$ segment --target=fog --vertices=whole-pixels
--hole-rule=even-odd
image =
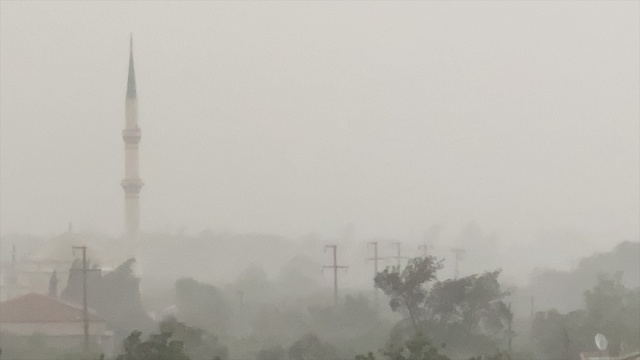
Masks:
[[[161,311],[176,301],[178,282],[185,277],[220,288],[232,308],[239,306],[234,297],[242,282],[262,281],[247,306],[282,303],[285,296],[304,296],[298,305],[331,305],[332,273],[320,267],[333,264],[327,245],[338,244],[338,264],[350,267],[339,275],[342,294],[373,296],[372,240],[379,243],[380,271],[395,264],[396,242],[402,242],[402,257],[418,257],[427,253],[445,261],[438,279],[454,278],[453,247],[466,250],[459,264],[460,277],[501,269],[500,282],[519,291],[511,297],[517,317],[533,312],[528,296],[538,297],[537,310],[571,311],[583,305],[583,292],[595,286],[598,272],[624,271],[623,283],[631,289],[640,288],[638,243],[640,235],[640,3],[634,2],[150,2],[13,2],[0,2],[0,260],[8,264],[14,244],[20,262],[68,229],[98,254],[94,260],[108,273],[122,263],[132,246],[123,235],[124,148],[121,132],[124,127],[130,35],[133,40],[140,129],[140,176],[144,184],[140,194],[140,237],[135,246],[142,301],[148,313]],[[230,319],[232,330],[241,333],[249,320]],[[399,320],[389,309],[380,322]],[[323,335],[324,324],[310,326]]]

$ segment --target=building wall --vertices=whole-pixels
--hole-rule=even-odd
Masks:
[[[47,345],[55,348],[62,349],[80,348],[84,342],[84,335],[83,322],[48,323],[0,323],[0,332],[21,336],[30,336],[36,334],[40,334],[45,335],[45,340]],[[92,322],[89,327],[90,342],[98,344],[104,354],[109,357],[114,354],[115,346],[112,332],[107,330],[106,322]]]
[[[54,336],[58,336],[83,335],[84,333],[82,320],[77,322],[69,322],[59,323],[55,322],[45,323],[0,323],[0,331],[10,333],[17,335],[30,335],[37,333]],[[91,322],[89,328],[89,335],[102,335],[107,331],[105,322]]]

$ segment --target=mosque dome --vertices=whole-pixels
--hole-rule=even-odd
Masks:
[[[39,263],[62,264],[70,264],[75,260],[81,258],[81,249],[74,250],[73,247],[83,246],[87,246],[85,237],[77,233],[75,233],[70,225],[68,230],[61,234],[44,242],[40,247],[36,248],[34,252],[28,257],[28,262]],[[88,246],[87,251],[87,259],[92,264],[99,264],[100,260],[92,249]]]

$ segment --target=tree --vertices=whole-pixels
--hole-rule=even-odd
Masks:
[[[616,356],[620,353],[640,349],[640,290],[631,290],[622,285],[622,273],[617,273],[613,275],[600,274],[596,286],[584,293],[585,308],[564,314],[555,311],[539,312],[534,320],[530,339],[537,358],[544,360],[571,359],[577,357],[580,351],[597,351],[593,340],[596,333],[603,333],[607,338],[609,343],[608,350],[611,355]]]
[[[288,350],[289,360],[318,360],[339,359],[335,347],[328,343],[322,342],[314,333],[308,333],[291,345],[291,346]]]
[[[176,290],[176,296],[177,316],[185,322],[206,330],[211,331],[217,334],[225,334],[230,326],[230,317],[231,309],[226,300],[223,293],[215,286],[199,282],[190,278],[178,279],[175,286]]]
[[[476,274],[467,277],[436,282],[428,289],[428,283],[436,279],[436,272],[443,267],[441,262],[429,256],[424,258],[415,258],[410,260],[406,268],[401,272],[396,268],[389,269],[377,274],[374,280],[376,286],[384,291],[390,298],[390,306],[393,311],[403,311],[408,316],[414,335],[421,332],[429,335],[430,339],[439,343],[447,343],[447,351],[466,354],[487,353],[495,350],[500,341],[507,347],[507,340],[510,335],[509,326],[513,316],[509,308],[502,300],[509,293],[502,290],[498,279],[500,271],[488,272],[480,275]],[[391,341],[396,344],[403,344],[407,339],[407,326],[401,321],[392,331]]]
[[[440,353],[438,349],[434,347],[428,338],[419,332],[416,336],[399,346],[391,345],[381,352],[385,358],[389,360],[451,360],[450,358]],[[376,360],[376,359],[373,353],[370,352],[366,355],[360,355],[356,356],[355,360]]]
[[[282,360],[286,358],[286,353],[282,346],[278,345],[266,349],[262,349],[258,354],[256,358],[256,360]]]
[[[605,334],[609,342],[609,347],[613,355],[617,355],[621,347],[640,349],[640,289],[635,291],[626,288],[622,283],[622,272],[617,272],[612,275],[599,273],[597,285],[591,290],[587,290],[584,294],[587,313],[587,326],[597,332]]]
[[[380,288],[390,299],[389,305],[393,311],[405,310],[408,314],[415,331],[418,332],[418,324],[421,318],[421,306],[425,300],[427,295],[427,290],[425,284],[436,279],[436,272],[443,267],[441,261],[437,261],[435,257],[431,256],[410,259],[406,267],[400,273],[400,269],[396,267],[388,268],[377,274],[374,279],[375,287]]]
[[[513,316],[508,306],[501,300],[510,293],[502,290],[498,279],[500,270],[479,275],[476,274],[455,280],[449,279],[445,281],[435,283],[425,301],[425,311],[427,315],[427,326],[434,341],[446,343],[448,348],[468,353],[486,353],[490,351],[494,351],[498,343],[503,342],[505,346],[510,335],[509,325],[512,320]]]
[[[198,328],[187,326],[185,323],[177,321],[176,317],[169,317],[160,322],[160,331],[164,334],[171,334],[172,339],[182,342],[184,347],[184,352],[193,359],[215,359],[226,360],[229,355],[228,347],[221,344],[217,337]]]
[[[120,265],[112,271],[108,273],[101,278],[96,291],[97,295],[93,303],[97,312],[110,321],[120,332],[124,332],[123,336],[134,329],[152,330],[153,324],[151,319],[147,314],[143,306],[140,290],[140,279],[134,274],[133,267],[136,260],[131,258]]]
[[[117,356],[115,360],[191,360],[183,351],[183,345],[181,341],[174,340],[170,341],[171,333],[150,334],[148,341],[141,341],[142,332],[135,330],[123,341],[124,349],[124,354]]]
[[[100,271],[91,271],[87,273],[87,290],[89,307],[93,308],[98,314],[105,318],[122,338],[135,329],[151,330],[152,322],[143,307],[140,293],[139,280],[133,272],[134,258],[124,262],[115,269],[102,277]],[[75,261],[71,267],[68,283],[61,295],[64,300],[82,304],[83,294],[83,286],[82,261]]]
[[[502,291],[498,279],[500,270],[479,275],[475,274],[467,277],[453,280],[449,279],[443,282],[437,282],[431,290],[425,302],[428,313],[428,320],[440,323],[461,323],[469,328],[475,328],[482,325],[484,329],[494,332],[502,331],[513,317],[507,305],[501,300],[510,292]]]

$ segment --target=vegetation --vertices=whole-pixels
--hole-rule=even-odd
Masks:
[[[390,306],[393,311],[402,311],[410,322],[412,331],[407,331],[406,322],[399,323],[392,334],[392,342],[398,345],[410,338],[410,334],[427,334],[434,341],[447,345],[447,353],[461,355],[493,352],[500,345],[506,346],[510,332],[509,327],[513,316],[509,308],[502,300],[508,293],[502,290],[498,281],[499,271],[470,276],[454,280],[436,281],[429,287],[429,283],[436,280],[436,273],[441,267],[441,262],[430,256],[411,259],[403,271],[395,268],[387,269],[375,276],[375,286],[383,290],[390,298]]]
[[[117,340],[123,344],[116,356],[105,360],[230,360],[235,359],[280,360],[348,359],[365,360],[572,360],[578,358],[580,352],[595,350],[594,337],[597,332],[607,335],[610,355],[625,354],[640,348],[640,288],[631,288],[621,272],[594,276],[592,286],[581,292],[582,306],[567,312],[552,310],[540,312],[528,319],[519,318],[520,327],[514,332],[514,316],[506,299],[509,293],[501,282],[501,270],[475,274],[457,279],[438,279],[443,262],[431,256],[410,259],[404,268],[390,267],[374,276],[374,284],[387,298],[389,306],[378,307],[369,300],[373,294],[344,291],[337,305],[333,305],[330,291],[318,287],[319,265],[303,257],[294,257],[272,281],[261,267],[251,264],[233,283],[221,288],[189,278],[178,279],[169,300],[172,307],[163,302],[159,307],[173,314],[152,326],[142,306],[139,283],[132,270],[133,260],[125,262],[115,270],[103,276],[96,272],[89,278],[90,304],[119,332],[136,325],[135,331],[128,331]],[[97,343],[92,354],[83,354],[78,347],[62,351],[49,347],[43,336],[20,337],[2,334],[2,360],[100,360]],[[68,301],[81,301],[82,290],[80,273],[73,271],[63,295]],[[603,255],[583,260],[591,264],[610,257]],[[511,350],[513,338],[519,340]]]
[[[231,309],[221,290],[212,285],[202,283],[190,278],[184,278],[177,281],[175,286],[176,292],[176,297],[177,317],[183,321],[194,326],[219,334],[224,334],[229,330],[230,324]]]
[[[109,320],[110,327],[116,331],[116,337],[121,338],[135,329],[151,330],[153,325],[142,304],[139,284],[140,280],[133,274],[134,259],[129,259],[110,272],[102,276],[99,271],[88,272],[88,291],[89,306],[95,310],[102,317]],[[67,284],[61,295],[64,300],[80,304],[83,300],[83,284],[81,268],[81,261],[77,261],[72,265]]]
[[[436,272],[442,268],[442,263],[436,261],[435,257],[428,256],[423,258],[414,258],[410,260],[405,268],[401,271],[397,268],[386,269],[382,272],[375,275],[374,282],[376,287],[381,289],[390,299],[389,305],[393,311],[406,311],[416,332],[418,331],[418,325],[424,313],[422,306],[427,296],[427,291],[425,287],[427,283],[436,279]]]
[[[577,357],[580,351],[595,351],[594,336],[598,333],[606,334],[609,344],[608,349],[611,355],[617,355],[640,349],[640,290],[631,290],[622,285],[622,273],[617,273],[613,275],[600,274],[596,286],[584,293],[585,308],[573,311],[563,315],[555,310],[538,313],[533,323],[530,339],[534,354],[538,360],[558,360],[571,359]]]
[[[116,360],[191,360],[184,352],[183,342],[176,340],[170,340],[172,333],[167,333],[151,334],[148,340],[144,341],[141,340],[142,331],[133,331],[124,341],[124,353],[116,357]]]

